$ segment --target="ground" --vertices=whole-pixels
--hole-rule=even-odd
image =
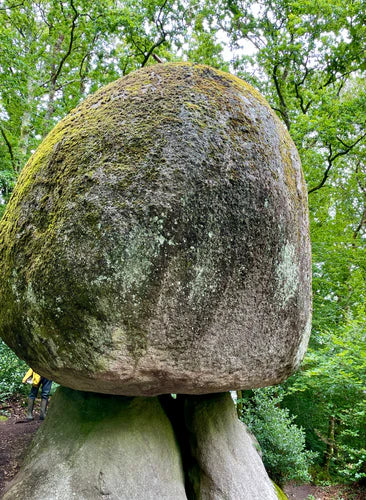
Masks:
[[[25,403],[26,397],[22,396],[13,398],[4,403],[0,401],[0,441],[1,445],[0,450],[0,498],[2,498],[6,483],[12,479],[18,471],[23,460],[26,450],[41,422],[39,419],[39,400],[36,402],[34,414],[35,420],[28,422],[24,422],[26,412]],[[2,422],[4,416],[9,418]]]
[[[6,484],[15,476],[19,469],[25,456],[26,450],[39,426],[42,423],[39,420],[39,400],[36,401],[35,410],[35,420],[28,422],[24,422],[26,410],[25,403],[26,397],[21,396],[12,398],[6,402],[0,403],[0,441],[1,445],[0,452],[0,500],[2,497]],[[366,489],[361,487],[353,486],[352,487],[339,485],[322,487],[309,484],[305,484],[299,485],[291,483],[282,488],[290,500],[366,500]],[[1,420],[1,416],[9,417],[4,421]]]
[[[291,483],[286,485],[283,489],[289,500],[362,500],[366,500],[366,490],[364,487],[339,485],[331,486],[317,486],[309,484],[296,485]]]

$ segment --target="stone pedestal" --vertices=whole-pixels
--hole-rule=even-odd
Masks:
[[[9,490],[4,496],[4,500],[98,500],[102,499],[115,500],[185,500],[184,476],[180,454],[171,424],[157,398],[135,398],[86,393],[60,387],[54,396],[46,419],[36,436],[22,468]]]
[[[275,490],[266,472],[253,440],[244,425],[238,421],[233,403],[228,393],[208,396],[179,396],[175,402],[169,395],[163,398],[123,397],[81,392],[60,387],[53,398],[47,418],[34,439],[22,468],[5,493],[3,500],[101,500],[278,500]]]

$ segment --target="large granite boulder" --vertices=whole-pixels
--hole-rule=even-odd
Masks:
[[[197,394],[263,386],[277,383],[288,377],[298,366],[305,351],[310,330],[310,253],[306,189],[297,152],[286,130],[261,95],[240,79],[205,66],[180,63],[146,67],[101,89],[64,118],[47,137],[24,168],[0,226],[0,336],[22,358],[41,374],[73,389],[127,395],[153,395],[171,392]]]
[[[20,472],[9,486],[2,500],[69,500],[74,498],[78,500],[98,500],[102,498],[113,500],[186,500],[183,471],[181,458],[172,427],[157,398],[131,398],[78,392],[60,387],[54,396],[47,418],[37,434]]]

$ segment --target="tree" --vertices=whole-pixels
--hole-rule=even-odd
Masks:
[[[207,0],[206,7],[210,12],[208,19],[214,30],[221,29],[229,39],[233,52],[232,62],[236,72],[262,91],[289,130],[299,150],[308,186],[313,254],[314,316],[310,350],[301,373],[286,385],[289,391],[296,389],[296,398],[284,400],[304,425],[311,421],[312,426],[307,425],[307,443],[322,454],[325,468],[348,471],[348,478],[360,478],[364,453],[364,434],[360,431],[364,416],[362,377],[355,374],[354,359],[364,367],[360,357],[365,345],[365,336],[362,326],[366,288],[365,228],[366,224],[366,166],[365,162],[366,140],[365,124],[366,108],[365,76],[366,64],[364,56],[366,46],[365,13],[361,2],[276,0],[262,0],[254,3],[246,0],[223,0],[219,2]],[[297,384],[301,379],[302,393]],[[355,429],[349,427],[351,420]]]
[[[327,475],[331,473],[341,476],[342,480],[358,480],[366,476],[366,396],[366,354],[364,347],[366,343],[365,310],[360,308],[358,317],[350,319],[335,330],[323,331],[318,337],[319,345],[309,350],[301,371],[286,383],[288,393],[287,400],[288,405],[298,416],[297,422],[307,428],[308,441],[311,446],[321,452],[322,464]]]
[[[93,4],[93,8],[81,0],[76,3],[72,0],[68,2],[42,0],[37,3],[28,1],[16,3],[9,1],[2,2],[0,13],[0,44],[4,49],[0,55],[0,130],[3,141],[0,141],[0,152],[2,177],[9,181],[3,184],[2,195],[8,196],[12,186],[11,181],[18,175],[26,160],[42,139],[60,118],[76,105],[85,94],[88,85],[87,78],[91,61],[102,44],[104,23],[99,20],[103,18],[100,11],[101,5],[97,2]]]

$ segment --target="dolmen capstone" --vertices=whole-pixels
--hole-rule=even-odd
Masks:
[[[276,384],[286,379],[299,365],[305,352],[311,327],[311,276],[307,194],[298,154],[289,134],[261,95],[245,82],[231,75],[203,65],[178,63],[149,66],[122,78],[91,95],[52,130],[24,167],[0,225],[0,337],[38,373],[69,388],[54,398],[54,405],[31,453],[44,455],[46,465],[53,433],[61,407],[79,408],[86,421],[90,404],[111,408],[111,415],[141,406],[165,415],[168,411],[161,399],[148,397],[169,394],[189,395],[181,405],[189,421],[199,422],[189,412],[199,411],[201,395]],[[124,480],[106,485],[106,471],[84,473],[85,485],[78,477],[66,483],[72,475],[65,462],[81,463],[63,448],[56,463],[64,477],[56,487],[58,498],[95,498],[103,498],[154,498],[251,499],[277,498],[268,478],[255,487],[239,497],[237,491],[227,491],[229,466],[222,483],[215,482],[215,471],[206,482],[196,480],[184,488],[182,461],[177,447],[176,458],[171,460],[172,474],[154,475],[157,487],[133,492]],[[30,461],[11,498],[34,498],[22,488],[33,473]],[[214,461],[220,455],[204,453],[197,443],[189,453],[199,463],[202,458]],[[206,395],[201,403],[205,409],[211,399],[230,413],[231,400]],[[120,478],[123,459],[118,452],[100,461],[100,465],[111,459]],[[246,460],[239,454],[237,474],[258,462],[254,445],[255,459]],[[97,419],[92,433],[95,447],[103,442],[95,428],[106,430],[104,419]],[[124,449],[127,435],[115,439],[112,449]],[[171,452],[174,447],[165,424],[162,434]],[[144,455],[145,462],[153,463],[160,452]],[[38,492],[36,498],[56,498],[54,489],[52,494]],[[190,423],[183,422],[178,433],[189,433]],[[153,434],[153,420],[140,427]],[[64,435],[65,442],[71,439],[73,426]],[[175,484],[165,491],[168,475]],[[235,435],[239,432],[236,421],[230,428]],[[91,440],[84,451],[92,456]],[[81,415],[70,410],[76,422]],[[197,467],[209,471],[209,463]],[[117,465],[112,456],[122,458]]]

